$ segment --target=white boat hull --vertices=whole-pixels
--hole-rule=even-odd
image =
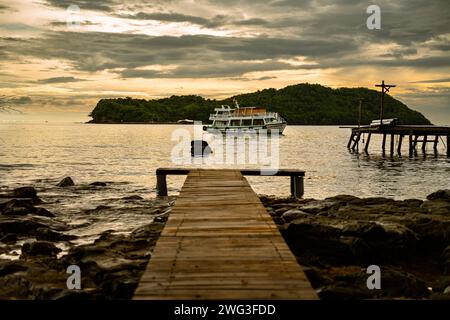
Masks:
[[[287,125],[286,123],[276,123],[272,124],[267,124],[263,126],[251,127],[246,127],[242,126],[238,127],[221,127],[205,126],[203,129],[209,133],[216,133],[221,132],[219,133],[225,134],[228,132],[235,133],[233,132],[242,133],[251,133],[249,132],[260,133],[265,132],[270,134],[276,131],[280,134],[282,134]]]

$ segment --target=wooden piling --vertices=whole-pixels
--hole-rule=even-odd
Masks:
[[[401,151],[402,143],[404,135],[402,134],[400,134],[399,137],[398,146],[397,151],[398,155],[401,155]]]
[[[413,157],[413,137],[412,133],[409,133],[409,156],[410,158]]]
[[[395,142],[394,138],[395,138],[394,134],[391,134],[390,145],[390,157],[393,157],[394,153],[395,143],[393,142]]]
[[[425,155],[426,151],[426,149],[427,137],[429,136],[425,135],[423,136],[422,147],[422,151]]]
[[[382,151],[383,155],[385,155],[385,151],[386,137],[386,133],[383,133],[382,147]]]
[[[358,132],[353,144],[352,148],[350,148],[354,151],[356,148],[360,140],[361,136],[361,132]]]
[[[434,154],[437,155],[438,151],[437,148],[439,137],[439,135],[436,135],[435,138],[433,145]]]
[[[365,145],[364,149],[365,153],[368,153],[368,150],[371,137],[372,133],[373,132],[369,132],[368,135]]]

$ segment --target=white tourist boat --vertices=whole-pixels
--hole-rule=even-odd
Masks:
[[[227,105],[223,105],[219,108],[214,109],[215,113],[210,115],[211,125],[204,126],[204,130],[208,132],[215,132],[219,131],[222,133],[229,131],[245,132],[254,131],[258,133],[261,130],[267,130],[267,134],[276,130],[281,134],[287,125],[287,123],[278,113],[272,112],[267,112],[266,108],[252,107],[240,107],[235,99],[235,107],[233,108]]]

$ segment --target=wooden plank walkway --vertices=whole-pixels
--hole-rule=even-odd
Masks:
[[[280,234],[272,219],[247,181],[238,170],[208,170],[196,169],[190,171],[164,229],[156,245],[149,263],[135,292],[134,299],[313,299],[317,299],[317,294],[312,288],[303,271]]]

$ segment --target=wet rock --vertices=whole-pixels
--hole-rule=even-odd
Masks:
[[[38,228],[36,231],[36,235],[35,235],[37,240],[50,241],[70,241],[78,238],[77,236],[73,235],[68,235],[58,232],[52,230],[48,228]]]
[[[26,186],[28,187],[23,187],[17,188],[13,190],[13,196],[19,198],[37,198],[37,192],[35,188],[30,186]]]
[[[349,286],[346,282],[343,282],[323,287],[318,289],[317,293],[322,300],[350,300],[367,299],[372,298],[371,292],[366,288],[362,288],[354,286]]]
[[[89,184],[91,185],[89,186],[93,186],[104,187],[108,185],[104,182],[94,182]]]
[[[3,235],[11,233],[18,235],[34,235],[37,228],[44,227],[42,228],[47,228],[47,225],[25,217],[4,217],[0,216],[0,234],[4,234]]]
[[[309,214],[301,210],[296,209],[292,209],[283,213],[283,215],[281,216],[286,223],[290,222],[301,217],[309,216]]]
[[[65,187],[74,186],[75,184],[71,177],[66,177],[62,179],[57,185],[59,187]]]
[[[427,199],[430,200],[446,200],[450,201],[450,189],[447,189],[443,190],[439,190],[427,196]]]
[[[23,244],[22,248],[22,252],[21,259],[26,257],[29,256],[36,256],[40,255],[51,256],[56,256],[56,254],[62,250],[58,248],[52,243],[45,241],[36,241],[34,242],[28,242]]]
[[[18,239],[16,234],[9,233],[4,236],[0,238],[0,242],[4,243],[9,244],[17,242]]]
[[[46,209],[45,208],[37,207],[36,207],[33,213],[34,214],[39,216],[50,217],[55,217],[55,215]]]
[[[26,215],[33,212],[34,210],[33,203],[32,199],[22,198],[18,198],[16,199],[9,199],[3,200],[0,204],[0,208],[2,216],[3,215]]]
[[[18,272],[27,270],[28,268],[24,262],[19,260],[15,260],[13,261],[7,261],[0,263],[0,277],[1,277]]]
[[[446,215],[450,216],[450,201],[441,199],[438,199],[430,201],[426,201],[422,204],[420,208],[424,210],[430,214]]]
[[[32,283],[23,277],[12,274],[0,277],[0,299],[4,300],[7,299],[28,299],[32,287]]]
[[[443,263],[444,270],[444,274],[449,275],[450,275],[450,245],[444,249],[444,250],[441,256],[441,259]]]

